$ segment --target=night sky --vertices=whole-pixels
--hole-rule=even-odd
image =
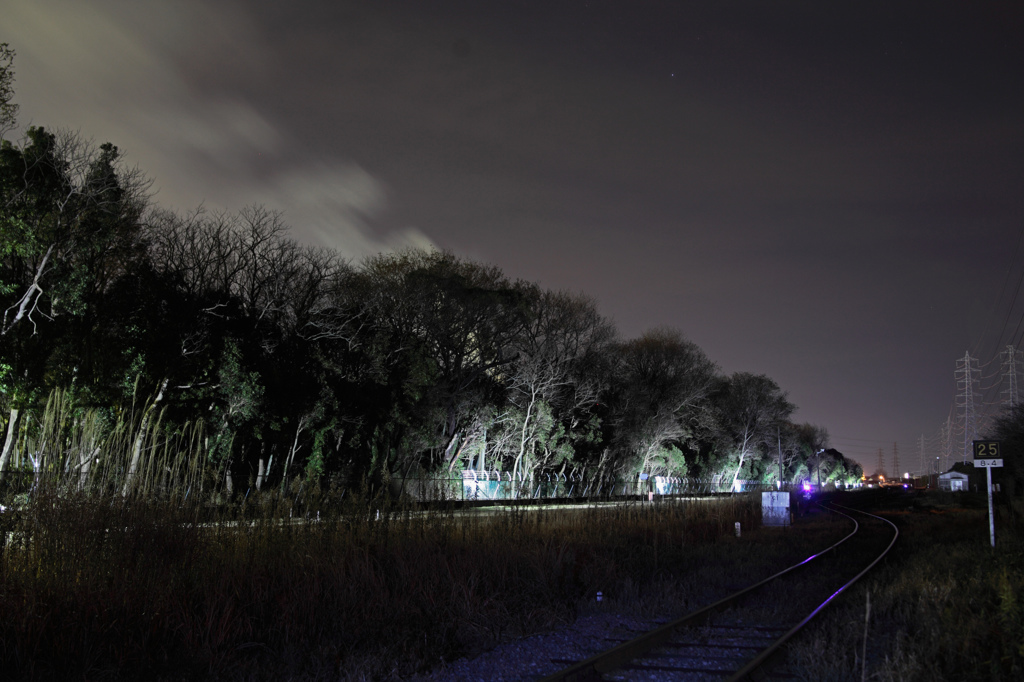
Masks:
[[[764,2],[400,1],[0,0],[0,40],[14,47],[20,123],[71,128],[99,142],[112,141],[152,178],[162,207],[236,210],[254,202],[282,211],[300,241],[330,245],[357,259],[380,250],[433,244],[550,288],[587,292],[628,338],[658,326],[676,327],[724,370],[766,373],[800,406],[795,418],[827,427],[834,446],[874,471],[879,446],[888,460],[897,441],[903,470],[918,468],[918,436],[925,435],[932,459],[940,427],[955,410],[955,362],[969,351],[980,360],[982,401],[999,402],[1000,349],[1022,338],[1024,251],[1024,7],[1021,2]]]

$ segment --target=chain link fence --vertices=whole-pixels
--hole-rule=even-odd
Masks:
[[[509,471],[492,471],[463,470],[460,478],[413,477],[392,480],[392,493],[425,502],[446,500],[479,501],[579,498],[601,498],[652,495],[690,495],[729,492],[732,481],[719,476],[707,478],[657,476],[650,477],[639,476],[631,481],[607,478],[588,478],[578,475],[554,474],[542,474],[531,477],[515,476]],[[737,492],[756,492],[775,488],[756,481],[740,480],[733,489]]]
[[[772,486],[755,481],[739,480],[733,487],[731,478],[720,476],[706,478],[641,475],[631,480],[548,473],[531,476],[514,476],[511,472],[494,470],[488,471],[465,470],[453,477],[396,477],[391,480],[390,491],[393,496],[421,502],[460,501],[533,500],[575,498],[611,498],[627,496],[676,495],[697,495],[730,492],[757,492],[776,489]],[[29,494],[36,488],[39,479],[33,471],[4,471],[0,484],[0,498]]]

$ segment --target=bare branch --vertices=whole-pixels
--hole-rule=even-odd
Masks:
[[[37,325],[32,316],[38,309],[40,297],[43,293],[43,289],[39,284],[46,272],[46,267],[55,246],[51,244],[45,254],[35,273],[33,280],[19,301],[7,309],[4,314],[3,326],[0,330],[0,336],[5,335],[22,319],[27,319],[33,324],[33,336],[37,331]],[[17,312],[8,324],[8,315],[17,306]]]

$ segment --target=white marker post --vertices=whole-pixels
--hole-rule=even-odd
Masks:
[[[988,504],[990,539],[991,546],[995,548],[993,501],[992,468],[1003,467],[1003,461],[1000,454],[1000,441],[973,441],[974,463],[975,468],[986,468],[987,476]]]

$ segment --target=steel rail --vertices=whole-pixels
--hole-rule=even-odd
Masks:
[[[570,666],[541,679],[537,682],[589,682],[600,679],[603,674],[620,668],[625,664],[660,646],[671,639],[678,629],[688,626],[723,610],[751,593],[785,575],[805,567],[812,561],[833,551],[856,534],[861,526],[854,518],[840,512],[835,512],[851,520],[854,524],[853,531],[829,547],[748,587],[709,605],[668,623],[620,645]]]
[[[837,507],[865,515],[882,521],[892,527],[894,534],[892,539],[883,551],[866,567],[832,594],[814,609],[811,613],[754,658],[728,678],[726,682],[739,682],[748,678],[757,671],[771,663],[789,640],[799,632],[830,603],[843,592],[858,581],[879,562],[887,555],[899,537],[899,530],[891,521],[879,516],[840,505],[832,505]],[[849,518],[847,514],[833,510]]]

